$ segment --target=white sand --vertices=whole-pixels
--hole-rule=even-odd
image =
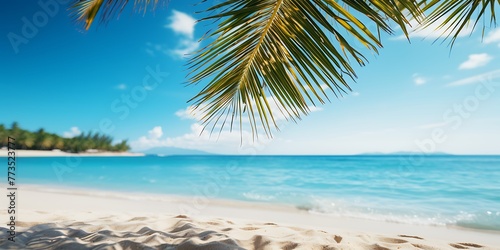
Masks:
[[[124,193],[93,190],[83,190],[42,186],[20,186],[17,195],[17,233],[15,244],[6,239],[6,229],[1,230],[0,249],[372,249],[376,250],[391,249],[500,249],[500,234],[491,232],[482,232],[453,228],[420,226],[316,215],[285,206],[271,206],[266,204],[217,200],[207,200],[202,197],[184,197],[131,193]],[[0,213],[3,222],[8,220],[7,211],[3,209]],[[8,200],[4,195],[3,202],[6,208]]]
[[[16,157],[48,157],[71,156],[77,156],[82,157],[89,156],[93,157],[98,156],[106,157],[113,156],[145,156],[141,153],[121,152],[103,152],[81,153],[69,153],[61,151],[31,150],[15,150]],[[0,152],[0,157],[7,157],[7,149],[1,147]]]

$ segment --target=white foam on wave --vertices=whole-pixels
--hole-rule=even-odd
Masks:
[[[413,207],[407,206],[406,210],[403,206],[392,206],[388,204],[384,207],[366,202],[353,202],[340,199],[336,200],[319,197],[310,197],[308,205],[299,205],[298,209],[306,210],[310,213],[338,217],[345,217],[406,224],[419,225],[444,226],[449,225],[457,225],[470,228],[496,230],[500,232],[500,211],[469,212],[465,211],[428,211],[422,208]]]
[[[270,201],[275,199],[276,198],[272,195],[265,195],[254,192],[246,192],[242,194],[244,197],[250,200],[263,201]]]

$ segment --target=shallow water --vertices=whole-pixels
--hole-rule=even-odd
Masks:
[[[17,158],[17,184],[44,184],[94,188],[110,190],[185,195],[198,195],[217,198],[274,203],[290,204],[314,213],[408,223],[437,225],[454,224],[466,227],[500,231],[500,156],[173,156],[167,157],[148,156],[144,157],[69,157]],[[2,170],[0,176],[5,179],[6,173]]]

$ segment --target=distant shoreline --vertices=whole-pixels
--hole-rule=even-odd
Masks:
[[[16,157],[61,157],[68,156],[91,157],[104,157],[123,156],[132,157],[143,156],[146,155],[142,153],[122,152],[90,152],[74,153],[70,153],[62,151],[38,150],[22,150],[16,149]],[[0,149],[0,157],[7,157],[7,149]]]
[[[423,156],[427,157],[458,156],[458,157],[465,156],[500,156],[500,154],[463,154],[465,155],[444,153],[419,154],[415,152],[410,152],[406,154],[386,153],[375,154],[367,153],[361,154],[339,155],[332,154],[332,155],[289,155],[259,155],[217,154],[187,154],[183,153],[177,154],[168,153],[164,154],[131,152],[113,152],[109,151],[97,152],[89,152],[71,153],[55,150],[26,150],[16,149],[16,157],[58,157],[71,156],[94,157],[114,157],[118,156],[129,157],[156,156],[162,157],[165,156],[203,156],[208,157],[213,156],[217,157],[221,156],[238,157],[380,157],[415,156]],[[0,148],[0,157],[7,157],[7,148]]]

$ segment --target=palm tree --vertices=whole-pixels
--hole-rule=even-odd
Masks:
[[[41,128],[36,133],[36,138],[34,147],[38,150],[48,150],[53,149],[52,144],[53,146],[53,136],[50,134],[45,132],[45,130]]]
[[[123,140],[123,141],[115,145],[114,148],[115,150],[112,151],[124,152],[130,150],[130,148],[127,144],[127,140]]]
[[[0,148],[5,147],[7,146],[8,140],[8,135],[9,137],[7,130],[3,124],[0,124]]]
[[[55,137],[54,140],[53,145],[54,149],[64,150],[63,149],[65,145],[64,140],[64,139],[60,137]]]
[[[14,121],[11,125],[11,126],[8,136],[9,136],[16,139],[20,136],[21,132],[21,130],[19,126],[19,123],[15,122]]]
[[[32,133],[29,131],[23,130],[21,133],[20,137],[17,141],[18,145],[19,143],[18,147],[24,149],[30,149],[34,147],[35,146],[36,136]]]
[[[475,26],[482,17],[490,15],[490,23],[496,23],[495,8],[500,1],[496,0],[443,0],[419,1],[403,0],[367,1],[357,0],[345,1],[323,0],[227,0],[207,8],[207,16],[202,21],[215,20],[217,27],[204,38],[214,38],[189,61],[190,66],[189,83],[196,84],[206,81],[204,88],[190,100],[196,111],[203,112],[203,124],[222,129],[228,121],[231,129],[235,123],[242,127],[244,116],[247,116],[255,136],[259,126],[270,136],[272,126],[276,126],[273,110],[273,104],[288,118],[294,121],[309,113],[309,104],[323,103],[330,99],[322,86],[324,83],[337,97],[351,91],[348,82],[357,78],[351,61],[363,66],[367,61],[362,52],[356,49],[356,42],[377,54],[382,45],[380,32],[393,34],[395,28],[401,29],[409,40],[409,23],[415,20],[424,27],[437,23],[446,29],[452,44],[472,17]],[[118,14],[130,1],[141,10],[158,5],[159,0],[79,0],[72,6],[76,16],[88,30],[99,15],[101,21],[109,20],[114,14]]]

